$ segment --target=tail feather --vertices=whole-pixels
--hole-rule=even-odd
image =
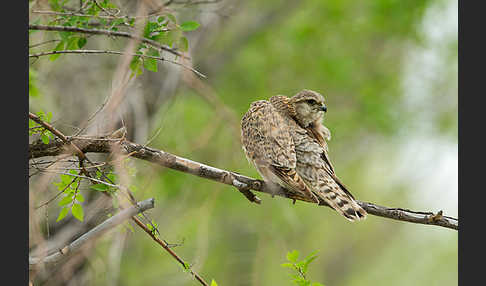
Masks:
[[[314,188],[314,192],[322,199],[331,207],[346,218],[351,221],[361,220],[366,218],[367,213],[347,192],[340,188],[340,186],[333,181],[326,181],[328,182],[318,184],[317,188]]]
[[[271,166],[271,170],[285,185],[291,189],[300,193],[312,199],[317,203],[319,203],[319,200],[315,194],[311,190],[295,169],[283,168],[278,167],[274,166]]]

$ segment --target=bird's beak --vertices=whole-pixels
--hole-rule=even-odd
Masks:
[[[327,108],[326,105],[322,105],[321,108],[322,111],[327,112]]]

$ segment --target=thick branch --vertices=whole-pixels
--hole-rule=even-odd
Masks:
[[[65,26],[55,26],[39,25],[29,24],[29,30],[34,30],[57,31],[66,31],[82,33],[91,34],[112,36],[130,38],[135,39],[166,51],[175,55],[180,56],[184,58],[189,58],[180,52],[165,45],[163,45],[155,41],[126,32],[116,31],[97,29],[91,29],[75,27]]]
[[[120,144],[123,151],[133,157],[155,163],[169,168],[233,186],[240,190],[247,188],[256,191],[280,196],[294,200],[299,200],[308,202],[312,202],[312,200],[292,191],[282,188],[276,191],[271,189],[264,181],[248,177],[232,172],[213,167],[171,154],[170,153],[127,141],[116,142],[102,138],[91,138],[81,139],[79,138],[72,141],[84,152],[107,153],[111,152],[110,144]],[[420,212],[397,208],[390,208],[381,206],[366,202],[356,201],[370,214],[396,220],[424,224],[435,225],[458,230],[458,219],[442,215],[440,211],[437,215],[431,212]],[[34,158],[46,156],[53,156],[61,154],[63,150],[61,142],[46,144],[39,142],[29,145],[29,158]],[[320,201],[320,205],[326,205],[324,201]]]
[[[75,252],[80,249],[83,245],[92,240],[98,237],[105,232],[110,229],[118,225],[127,219],[134,216],[138,213],[154,207],[154,199],[153,198],[137,203],[137,206],[132,206],[122,211],[98,225],[65,247],[54,253],[43,258],[29,257],[29,269],[41,263],[53,263],[59,261],[69,253]]]

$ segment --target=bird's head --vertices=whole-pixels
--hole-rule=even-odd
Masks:
[[[299,124],[304,127],[308,127],[311,123],[318,120],[322,120],[324,114],[327,110],[325,103],[324,97],[320,94],[314,91],[310,90],[303,90],[290,98],[290,102],[295,110],[295,117]]]

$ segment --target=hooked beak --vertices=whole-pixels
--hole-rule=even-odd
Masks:
[[[327,108],[326,105],[322,105],[321,108],[322,111],[327,112]]]

